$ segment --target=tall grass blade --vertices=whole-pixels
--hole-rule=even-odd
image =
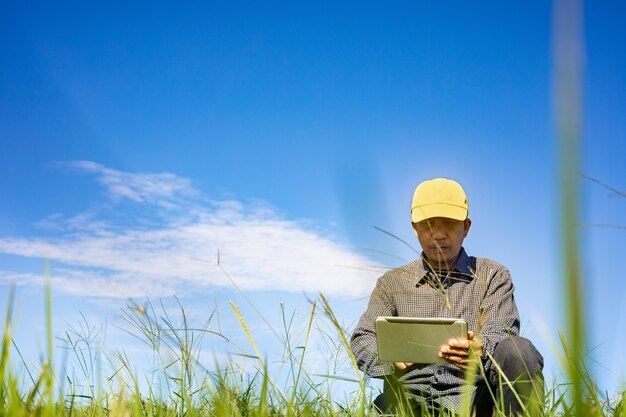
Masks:
[[[584,311],[583,287],[580,272],[580,258],[578,229],[574,226],[579,223],[579,192],[578,175],[580,164],[581,130],[582,118],[583,44],[583,7],[582,0],[554,0],[554,79],[559,161],[560,223],[562,250],[562,275],[566,308],[565,315],[568,319],[567,345],[574,360],[568,361],[568,372],[573,388],[572,396],[573,406],[572,413],[576,416],[583,416],[586,412],[583,375]]]
[[[253,337],[247,325],[247,324],[238,308],[232,301],[228,301],[241,325],[249,340],[255,352],[257,358],[261,364],[261,367],[264,367],[264,363],[261,354]]]
[[[293,390],[290,402],[290,405],[293,406],[294,402],[297,392],[299,384],[300,377],[303,366],[306,349],[308,342],[309,337],[312,326],[316,308],[316,304],[317,300],[314,300],[311,311],[310,318],[308,323],[303,347],[294,384]]]
[[[492,366],[494,366],[498,373],[498,375],[510,389],[513,394],[515,398],[521,406],[524,411],[526,411],[526,406],[519,395],[515,389],[513,384],[504,373],[500,366],[495,360],[491,354],[487,352],[487,355],[491,362]]]
[[[349,342],[347,338],[344,330],[339,322],[336,317],[328,301],[324,295],[320,292],[319,296],[322,302],[323,307],[325,313],[330,320],[332,324],[335,328],[339,336],[341,343],[348,353],[353,368],[360,384],[363,382],[363,378],[357,364],[356,359],[353,353]]]
[[[258,408],[258,416],[267,416],[268,394],[268,384],[269,378],[268,373],[266,368],[264,366],[262,375],[263,377],[262,386],[260,394],[260,400]]]
[[[46,322],[47,359],[44,364],[42,370],[45,374],[45,395],[48,407],[53,407],[54,397],[54,375],[53,340],[52,315],[51,275],[50,266],[50,262],[47,258],[45,261],[45,300]]]
[[[0,407],[7,403],[8,392],[8,379],[9,365],[8,367],[10,345],[12,341],[11,330],[12,316],[15,293],[15,283],[13,282],[10,287],[8,298],[7,308],[5,316],[5,322],[2,340],[2,348],[0,356]]]
[[[405,240],[390,232],[377,226],[372,225],[372,227],[377,230],[393,238],[403,244],[414,252],[420,256],[421,252],[417,250],[414,246],[405,241]]]

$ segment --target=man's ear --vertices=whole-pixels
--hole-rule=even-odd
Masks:
[[[413,222],[412,223],[411,222],[412,226],[412,227],[415,233],[416,237],[418,237],[417,227],[417,223]]]
[[[464,238],[467,237],[469,230],[471,226],[472,222],[470,218],[467,218],[464,222]]]

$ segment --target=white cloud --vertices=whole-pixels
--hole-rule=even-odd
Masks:
[[[171,205],[173,199],[182,196],[193,196],[199,193],[193,188],[189,179],[179,177],[171,173],[130,173],[108,168],[91,161],[70,161],[58,165],[77,169],[81,171],[97,175],[98,182],[104,186],[112,198],[116,201],[127,199],[137,203],[157,203],[161,205]]]
[[[237,201],[212,201],[191,187],[191,181],[171,174],[135,174],[114,170],[92,162],[82,161],[63,164],[95,175],[114,201],[126,199],[145,208],[146,219],[133,218],[130,227],[127,219],[119,223],[121,206],[83,213],[64,220],[62,216],[54,215],[46,219],[47,228],[54,229],[51,225],[56,223],[58,231],[54,238],[30,237],[0,237],[0,253],[29,257],[46,257],[53,260],[52,282],[56,289],[75,295],[120,297],[159,296],[192,293],[202,288],[230,286],[228,279],[214,263],[219,249],[221,264],[243,290],[271,290],[321,292],[331,295],[358,297],[368,295],[379,273],[361,270],[373,262],[306,223],[286,219],[271,208],[258,204],[247,204]],[[0,279],[15,278],[18,283],[27,285],[36,282],[32,274],[13,274],[9,271],[1,271]],[[193,256],[209,259],[208,263],[195,260]]]

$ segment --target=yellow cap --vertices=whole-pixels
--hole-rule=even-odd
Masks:
[[[416,223],[426,219],[437,217],[443,217],[458,220],[465,220],[468,215],[468,203],[466,195],[461,185],[452,180],[441,178],[436,178],[422,182],[418,185],[414,193],[411,209],[412,222]]]

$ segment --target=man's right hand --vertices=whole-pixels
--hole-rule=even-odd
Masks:
[[[414,363],[400,362],[394,362],[394,366],[395,366],[397,370],[403,371],[412,366],[413,364]]]

